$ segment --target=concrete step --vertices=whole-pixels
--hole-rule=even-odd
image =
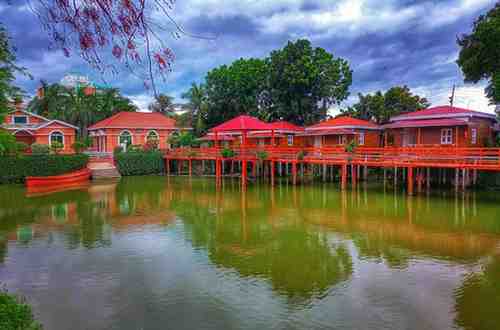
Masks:
[[[113,178],[120,178],[121,176],[117,169],[113,167],[114,168],[108,167],[110,168],[101,168],[91,169],[91,170],[92,179],[96,179]]]

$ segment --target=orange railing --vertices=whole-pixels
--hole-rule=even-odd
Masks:
[[[265,151],[267,158],[281,161],[300,160],[315,163],[342,163],[346,162],[371,166],[412,166],[477,168],[482,169],[500,170],[500,148],[439,147],[434,146],[424,147],[358,147],[352,152],[347,152],[343,146],[321,147],[311,147],[254,146],[250,147],[231,148],[235,153],[235,158],[239,160],[244,159],[255,160],[259,151]],[[213,159],[221,157],[222,147],[206,147],[204,148],[195,148],[177,149],[166,152],[166,157],[174,159]]]

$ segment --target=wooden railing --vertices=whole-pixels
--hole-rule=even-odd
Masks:
[[[315,163],[349,163],[372,166],[379,166],[454,167],[500,170],[500,148],[439,147],[358,147],[352,152],[347,152],[343,146],[327,147],[292,147],[252,146],[232,149],[235,153],[235,158],[239,160],[243,159],[254,160],[258,159],[258,151],[266,151],[266,159],[281,161],[305,161]],[[209,147],[207,148],[195,148],[177,149],[166,152],[166,157],[176,159],[213,159],[221,157],[223,148]]]

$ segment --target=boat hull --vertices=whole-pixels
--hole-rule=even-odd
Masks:
[[[88,168],[87,168],[73,172],[55,176],[39,177],[26,177],[26,186],[29,188],[53,186],[73,184],[88,182],[90,180],[91,172]]]

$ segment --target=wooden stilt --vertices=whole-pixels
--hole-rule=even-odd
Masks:
[[[322,175],[323,177],[323,182],[326,182],[327,176],[327,166],[325,162],[322,167],[323,171]]]
[[[429,190],[431,185],[431,181],[430,183],[431,177],[431,172],[430,168],[427,168],[426,171],[426,181],[427,189]]]
[[[364,178],[365,183],[368,179],[368,168],[365,164],[363,173],[364,177]]]
[[[166,165],[165,163],[166,171],[167,175],[170,175],[170,162],[168,158],[165,159]]]
[[[241,178],[242,188],[246,187],[247,181],[247,160],[242,160],[242,165],[241,174],[242,172]]]
[[[353,188],[356,188],[357,180],[357,166],[355,165],[351,165],[351,184]]]
[[[270,165],[270,173],[271,181],[271,185],[274,186],[275,182],[275,161],[273,160],[271,160]]]
[[[398,183],[398,167],[395,167],[394,170],[394,187],[397,187]]]
[[[341,170],[341,188],[342,190],[346,190],[347,186],[347,164],[343,164]]]
[[[192,176],[192,161],[190,158],[188,161],[188,168],[189,176]]]
[[[298,162],[294,161],[292,163],[292,181],[295,186],[297,182],[297,163]]]
[[[413,169],[412,167],[408,167],[407,170],[408,175],[407,178],[407,187],[408,185],[407,191],[408,195],[413,195],[414,193],[414,184]]]
[[[459,188],[459,169],[455,169],[455,191],[458,192]]]

